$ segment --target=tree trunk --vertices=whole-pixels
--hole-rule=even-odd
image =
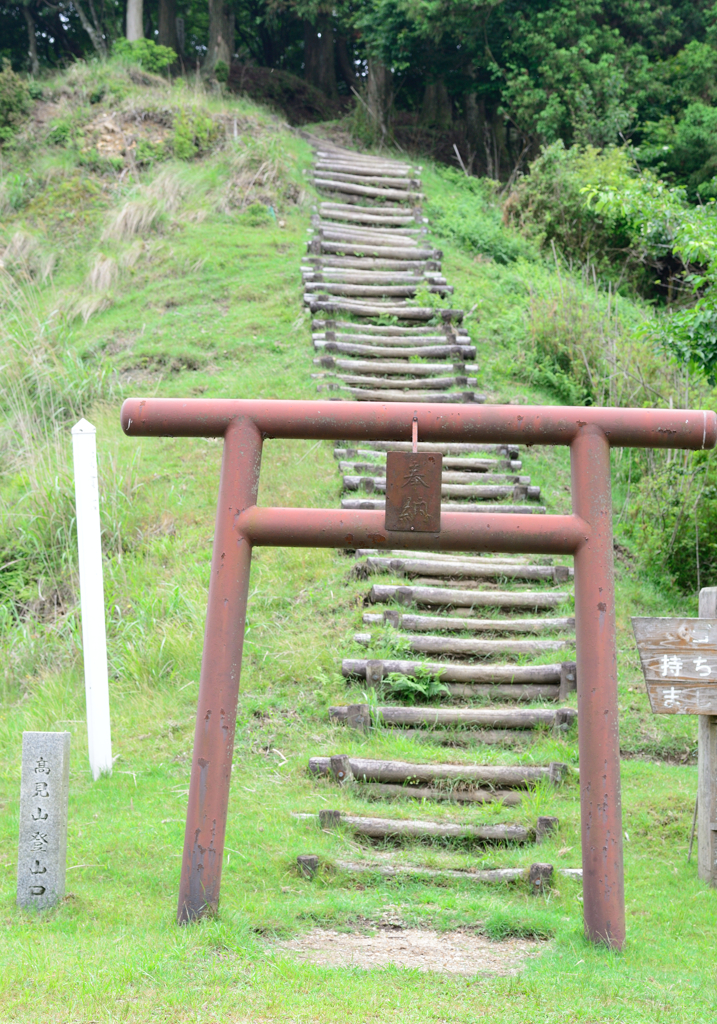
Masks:
[[[28,2],[23,4],[23,11],[26,23],[28,35],[28,51],[31,75],[36,78],[39,74],[39,64],[37,48],[36,29],[34,18]]]
[[[104,60],[107,56],[107,50],[105,39],[95,13],[91,0],[90,1],[90,10],[94,22],[90,22],[82,6],[80,0],[73,0],[73,5],[75,8],[83,28],[87,33],[98,55]]]
[[[158,35],[157,40],[158,44],[169,47],[178,53],[179,49],[177,33],[177,13],[176,0],[159,0],[158,7]]]
[[[353,65],[352,55],[349,51],[347,39],[342,35],[338,35],[336,41],[336,53],[338,65],[341,75],[347,86],[351,89],[357,87],[357,78],[354,63]]]
[[[143,0],[127,0],[126,17],[126,39],[131,42],[144,38],[143,17]]]
[[[441,78],[436,81],[426,84],[424,96],[421,120],[427,125],[444,129],[450,126],[452,122],[452,107],[445,83]]]
[[[391,70],[375,59],[369,59],[368,66],[367,103],[369,114],[380,134],[382,141],[385,141],[390,129],[390,114],[393,101],[393,87]]]
[[[222,62],[229,67],[234,46],[234,21],[228,3],[224,0],[209,0],[209,42],[204,64],[205,69],[211,71],[216,67],[217,63]]]
[[[334,39],[331,15],[326,13],[318,13],[313,23],[307,20],[304,23],[304,44],[305,80],[319,89],[332,100],[337,98],[334,53]]]

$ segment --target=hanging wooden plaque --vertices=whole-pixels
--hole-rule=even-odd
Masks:
[[[695,618],[640,618],[633,617],[632,621],[652,711],[659,714],[702,714],[717,715],[717,619]]]
[[[385,527],[389,531],[425,532],[438,533],[440,529],[441,503],[442,455],[437,453],[401,452],[392,451],[387,453],[386,482]]]

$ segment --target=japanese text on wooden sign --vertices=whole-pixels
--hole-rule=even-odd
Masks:
[[[672,714],[717,714],[717,619],[687,618],[641,618],[633,617],[632,621],[649,699],[653,713]]]
[[[442,455],[433,453],[401,452],[392,451],[387,454],[385,528],[389,530],[439,533],[440,529],[441,509]]]

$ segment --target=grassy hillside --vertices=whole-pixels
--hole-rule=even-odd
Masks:
[[[580,887],[567,879],[543,899],[522,890],[373,879],[361,883],[331,871],[311,883],[296,875],[295,855],[311,851],[339,860],[354,844],[289,817],[292,811],[367,809],[364,801],[305,775],[309,754],[339,752],[439,761],[446,751],[376,730],[363,740],[327,724],[326,705],[362,698],[338,671],[360,621],[366,582],[354,579],[346,556],[329,551],[263,549],[255,553],[220,916],[181,930],[174,923],[221,444],[201,439],[126,439],[118,428],[121,399],[129,395],[313,398],[309,320],[302,310],[299,265],[314,197],[303,173],[313,160],[307,141],[261,108],[109,65],[105,70],[79,66],[48,84],[27,129],[3,155],[2,278],[0,621],[2,650],[0,740],[0,1019],[4,1021],[479,1021],[712,1021],[716,996],[709,946],[715,936],[715,895],[703,889],[685,858],[696,784],[694,719],[650,716],[629,626],[629,614],[695,612],[695,602],[645,581],[627,547],[618,557],[619,655],[629,940],[621,957],[583,942]],[[563,382],[542,374],[534,358],[535,339],[577,319],[585,336],[625,338],[645,311],[607,295],[506,229],[491,201],[446,172],[426,166],[427,210],[445,252],[444,268],[481,354],[480,388],[494,401],[558,402]],[[340,929],[370,927],[396,905],[404,922],[438,929],[475,928],[492,937],[533,936],[552,940],[518,977],[460,978],[407,971],[337,971],[296,963],[274,943],[319,924]],[[93,784],[87,766],[69,429],[82,414],[98,426],[115,773]],[[56,910],[39,919],[14,908],[20,748],[22,729],[68,729],[72,734],[68,896]],[[336,507],[341,484],[329,443],[270,441],[265,445],[260,503]],[[562,826],[539,856],[561,866],[579,865],[579,815],[575,777],[558,790],[538,790],[517,809],[461,809],[460,820],[533,822],[538,813],[556,813]],[[523,865],[535,858],[530,848],[489,849],[477,854],[437,843],[392,854],[430,865]],[[545,734],[534,747],[450,752],[452,761],[577,761],[576,735],[557,740]],[[550,512],[569,506],[568,458],[561,449],[527,453],[525,468],[541,486]],[[616,465],[616,512],[620,516],[629,477]],[[439,805],[430,816],[453,818],[456,812]]]

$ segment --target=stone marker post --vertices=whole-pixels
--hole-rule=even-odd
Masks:
[[[17,888],[17,904],[22,907],[42,909],[52,906],[64,895],[65,888],[69,773],[70,732],[23,732],[23,738]]]
[[[701,714],[698,717],[698,877],[713,887],[717,887],[717,715]],[[717,587],[701,589],[699,596],[699,618],[717,619]]]

